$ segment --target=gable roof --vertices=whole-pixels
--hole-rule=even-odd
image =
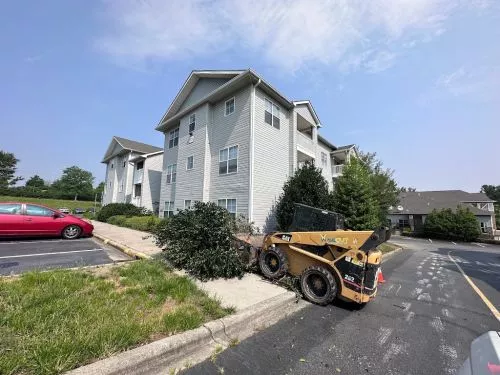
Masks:
[[[112,140],[103,158],[102,162],[104,163],[116,155],[123,151],[132,151],[143,154],[147,154],[156,152],[163,151],[163,149],[159,147],[154,146],[140,142],[116,136],[113,136]],[[113,152],[117,148],[114,146],[119,146],[119,152]]]
[[[223,99],[232,92],[247,85],[254,84],[264,91],[285,108],[290,109],[294,107],[294,103],[288,99],[251,69],[243,70],[228,71],[224,70],[206,71],[193,71],[186,81],[169,108],[156,127],[156,130],[163,131],[170,125],[202,104],[209,102],[216,102]],[[182,105],[193,89],[200,77],[206,77],[223,78],[224,76],[232,78],[228,81],[209,93],[204,97],[188,106],[181,109]]]
[[[396,206],[389,212],[392,214],[430,214],[433,210],[450,209],[455,210],[459,205],[469,209],[473,214],[480,216],[491,216],[493,212],[480,209],[468,203],[490,203],[494,202],[484,194],[480,193],[470,193],[460,190],[447,190],[445,191],[402,192],[399,195],[399,205],[404,209],[398,210]]]
[[[309,100],[304,100],[300,101],[293,101],[292,103],[296,106],[302,105],[306,105],[310,112],[312,116],[316,123],[317,127],[322,127],[321,123],[314,108]]]
[[[164,120],[170,118],[178,112],[182,105],[198,82],[200,78],[227,78],[231,79],[244,72],[244,70],[193,70],[188,77],[181,88],[164,115],[160,123]]]

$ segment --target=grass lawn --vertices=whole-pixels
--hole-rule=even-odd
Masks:
[[[75,271],[67,270],[28,273],[16,278],[0,278],[0,374],[57,374],[159,338],[198,327],[203,323],[230,314],[232,309],[223,309],[218,302],[200,291],[190,279],[172,274],[160,261],[137,261],[122,266]]]
[[[376,248],[379,250],[384,254],[385,253],[390,252],[400,247],[400,246],[397,245],[389,242],[385,242],[381,244]]]
[[[22,197],[4,196],[0,196],[0,202],[15,202],[32,203],[44,205],[56,209],[63,208],[68,208],[72,210],[76,208],[80,208],[87,209],[94,207],[94,201],[81,201],[53,199],[38,198]],[[100,203],[98,201],[98,208],[100,207]]]

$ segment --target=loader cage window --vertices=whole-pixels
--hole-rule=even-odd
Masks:
[[[333,231],[339,229],[344,229],[344,220],[342,215],[334,212],[296,203],[295,206],[293,221],[288,231],[293,232],[327,231]]]

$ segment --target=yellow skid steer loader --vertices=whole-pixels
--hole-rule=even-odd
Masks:
[[[343,219],[339,214],[303,205],[296,204],[293,224],[288,232],[280,232],[267,235],[264,239],[263,246],[259,255],[259,265],[263,274],[270,279],[279,279],[288,273],[294,276],[300,277],[301,290],[305,297],[312,302],[322,305],[330,304],[336,297],[345,300],[364,304],[375,297],[377,290],[377,278],[383,253],[375,248],[390,238],[390,231],[386,228],[382,228],[372,231],[353,231],[340,229],[343,225]]]

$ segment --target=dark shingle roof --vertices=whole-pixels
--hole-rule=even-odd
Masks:
[[[338,151],[350,149],[356,145],[353,144],[351,144],[349,145],[337,147],[335,151]]]
[[[399,204],[404,210],[398,210],[396,206],[389,212],[393,214],[428,214],[434,210],[447,209],[456,209],[458,205],[468,208],[476,215],[482,215],[489,216],[494,213],[476,207],[468,203],[476,202],[477,203],[482,202],[487,203],[494,202],[482,193],[470,193],[459,190],[448,190],[446,191],[435,191],[413,192],[403,192],[399,194]]]
[[[119,144],[125,149],[133,151],[137,151],[141,153],[151,153],[160,151],[164,150],[162,148],[143,143],[131,140],[116,136],[114,136],[114,140],[115,138]]]

